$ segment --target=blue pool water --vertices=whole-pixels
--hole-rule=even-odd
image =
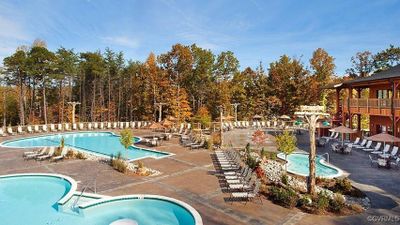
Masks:
[[[59,211],[57,202],[71,189],[71,184],[66,180],[56,177],[33,175],[32,176],[0,177],[0,224],[11,225],[73,225],[77,224],[82,225],[107,225],[116,220],[124,218],[132,219],[136,221],[141,225],[194,225],[195,221],[191,213],[183,207],[175,203],[163,200],[153,199],[135,199],[115,201],[90,208],[83,214],[77,214]]]
[[[55,146],[59,146],[61,138],[64,137],[65,145],[79,149],[108,156],[115,155],[119,152],[125,157],[126,153],[129,160],[134,160],[147,157],[160,158],[169,155],[168,153],[154,151],[136,147],[134,146],[129,147],[127,152],[121,144],[118,136],[110,132],[80,132],[78,133],[65,133],[42,136],[12,140],[3,142],[1,146],[10,147],[21,147],[25,148],[30,147]],[[134,143],[138,142],[140,139],[135,136]]]
[[[287,168],[289,172],[304,176],[308,176],[309,174],[309,158],[308,154],[294,153],[287,156],[288,164]],[[317,155],[316,160],[316,176],[319,177],[331,178],[336,177],[341,175],[341,173],[338,169],[331,166],[322,164],[321,162],[323,159]],[[284,154],[281,153],[277,156],[282,159],[286,159],[285,158]]]

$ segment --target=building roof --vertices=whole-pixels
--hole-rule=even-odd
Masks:
[[[394,78],[400,78],[400,64],[386,70],[379,72],[373,74],[373,75],[366,77],[358,78],[356,79],[343,82],[343,84],[353,84],[365,82],[382,80]]]

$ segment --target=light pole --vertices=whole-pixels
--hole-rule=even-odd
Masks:
[[[161,122],[162,116],[162,106],[168,104],[166,103],[154,103],[156,104],[154,105],[159,107],[159,115],[158,122]]]
[[[323,112],[325,110],[324,106],[300,106],[300,110],[299,112],[295,112],[295,115],[304,117],[309,125],[310,146],[309,161],[309,176],[307,182],[307,190],[309,194],[313,195],[315,194],[316,176],[315,167],[316,167],[315,163],[316,153],[315,136],[316,126],[318,119],[329,116],[329,114]]]
[[[218,107],[220,111],[220,146],[222,149],[223,141],[223,106],[221,105],[219,106]]]
[[[239,121],[237,119],[237,109],[240,104],[241,103],[233,103],[230,105],[234,106],[235,110],[235,122]]]
[[[66,102],[72,106],[72,124],[75,124],[75,115],[76,105],[82,104],[79,102]]]

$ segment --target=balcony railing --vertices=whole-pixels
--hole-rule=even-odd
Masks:
[[[364,99],[358,98],[351,98],[349,102],[349,106],[352,108],[381,108],[385,109],[390,108],[392,103],[391,99],[369,98]],[[400,108],[400,99],[394,99],[394,108]],[[346,99],[343,103],[343,106],[347,108],[347,101]]]

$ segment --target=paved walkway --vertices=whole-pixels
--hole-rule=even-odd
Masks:
[[[230,195],[221,191],[220,183],[216,177],[209,150],[189,150],[182,147],[178,144],[178,140],[175,138],[156,148],[157,149],[177,154],[167,158],[157,160],[153,159],[147,159],[143,160],[146,166],[162,171],[162,175],[151,177],[129,176],[116,172],[107,165],[93,161],[81,160],[67,160],[57,163],[29,161],[24,161],[21,156],[23,150],[17,149],[0,148],[0,174],[35,172],[58,173],[70,176],[76,180],[81,182],[79,187],[93,180],[93,176],[97,176],[97,193],[108,195],[141,194],[159,194],[179,199],[191,205],[199,211],[205,224],[237,225],[254,224],[367,224],[367,215],[399,215],[398,199],[393,196],[399,196],[399,177],[400,171],[382,170],[371,168],[366,164],[359,170],[357,166],[346,165],[345,161],[351,158],[341,159],[342,155],[331,156],[333,163],[351,173],[350,178],[357,182],[360,188],[369,191],[369,195],[373,201],[373,208],[366,213],[360,215],[347,217],[336,217],[318,216],[306,214],[296,209],[290,210],[276,205],[263,198],[263,204],[257,202],[244,205],[240,203],[229,203],[224,200]],[[252,131],[236,130],[225,134],[235,140],[235,135],[246,139]],[[140,136],[148,134],[147,130],[135,130],[133,134]],[[306,138],[300,139],[299,147],[306,146]],[[348,157],[358,158],[357,152]],[[269,143],[269,148],[274,149],[273,143]],[[386,197],[393,200],[383,201]],[[392,183],[388,181],[393,180],[393,185],[385,186]],[[369,174],[361,173],[364,169]],[[376,197],[380,201],[375,201],[374,194]],[[381,179],[387,183],[380,183]],[[9,138],[0,138],[1,141]],[[238,145],[243,142],[236,141]],[[375,175],[370,171],[376,171]],[[344,165],[339,164],[341,161]]]

